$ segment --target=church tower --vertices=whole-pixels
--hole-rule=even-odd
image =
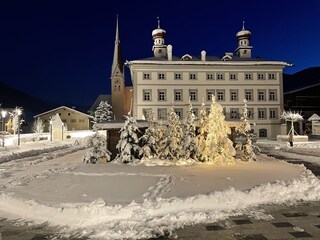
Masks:
[[[118,16],[117,15],[116,24],[116,31],[115,40],[114,51],[112,67],[111,72],[111,85],[112,105],[112,109],[116,120],[120,120],[122,119],[124,114],[125,98],[125,86],[124,69],[124,65],[122,59],[120,43],[119,36],[118,20]]]
[[[152,48],[155,57],[166,57],[167,55],[167,47],[164,40],[165,38],[166,32],[165,30],[160,28],[160,20],[158,16],[158,28],[152,31],[152,35],[154,42],[153,48]]]
[[[238,47],[236,50],[236,55],[240,57],[241,58],[251,58],[251,54],[252,46],[249,45],[249,41],[251,37],[251,32],[245,29],[244,24],[244,20],[243,23],[243,27],[241,31],[239,31],[236,35],[238,42]]]

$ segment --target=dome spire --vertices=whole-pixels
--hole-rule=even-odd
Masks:
[[[243,19],[243,26],[242,31],[245,30],[245,21]]]
[[[160,29],[160,17],[159,16],[157,17],[158,21],[158,29]]]

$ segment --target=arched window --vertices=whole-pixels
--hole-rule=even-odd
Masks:
[[[120,91],[120,85],[118,85],[118,91]]]
[[[259,137],[262,138],[266,138],[267,136],[267,129],[259,129]]]

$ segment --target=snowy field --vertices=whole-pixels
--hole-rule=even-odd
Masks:
[[[159,166],[156,160],[147,164],[133,165],[126,165],[117,163],[97,164],[83,164],[81,159],[86,151],[80,145],[47,143],[47,145],[29,145],[0,151],[0,206],[1,216],[29,221],[40,224],[45,222],[60,229],[65,236],[75,231],[84,236],[89,236],[95,239],[141,239],[170,234],[174,229],[199,223],[210,223],[240,214],[256,215],[257,218],[270,218],[256,209],[263,204],[293,204],[299,201],[320,201],[320,180],[302,166],[275,160],[264,155],[259,155],[257,162],[237,162],[232,166],[203,164],[179,166],[175,165]],[[273,144],[265,141],[264,145],[284,154],[291,154],[284,149],[287,143]],[[30,156],[23,160],[16,160],[11,156],[18,153],[22,156]],[[318,164],[320,160],[316,155],[307,159]],[[320,149],[320,145],[318,141],[313,145],[313,149]],[[311,146],[299,146],[307,152]],[[301,155],[301,161],[306,158]],[[35,156],[37,152],[43,154]]]

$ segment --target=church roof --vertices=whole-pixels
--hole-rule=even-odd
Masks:
[[[112,96],[110,95],[103,94],[99,95],[92,105],[87,112],[90,114],[94,113],[96,109],[100,103],[102,101],[106,101],[110,104],[112,105]]]

